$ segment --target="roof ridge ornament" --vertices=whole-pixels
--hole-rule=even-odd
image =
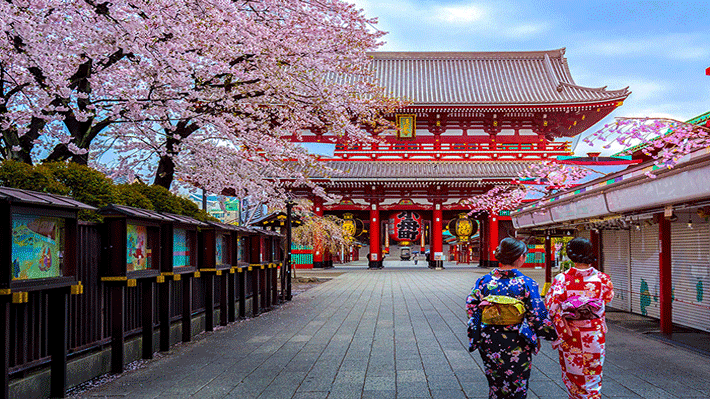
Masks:
[[[546,55],[545,53],[543,62],[545,69],[548,78],[555,87],[556,85],[556,90],[561,93],[563,89],[563,82],[555,75],[550,58],[547,53]]]

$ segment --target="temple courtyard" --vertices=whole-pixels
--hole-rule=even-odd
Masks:
[[[479,355],[467,351],[465,298],[477,277],[491,270],[446,262],[444,270],[428,269],[422,261],[416,268],[411,262],[385,261],[385,269],[367,269],[364,262],[322,270],[296,270],[296,276],[313,276],[325,281],[300,292],[296,286],[294,300],[258,317],[237,322],[205,335],[191,343],[177,346],[165,355],[94,388],[74,393],[72,397],[91,398],[270,398],[344,398],[487,398],[487,385]],[[690,345],[656,334],[654,322],[626,313],[610,311],[608,317],[607,352],[602,393],[604,398],[710,398],[710,353],[701,345]],[[540,354],[534,357],[529,398],[566,398],[556,352],[544,341]],[[545,279],[542,270],[523,270],[538,281]],[[702,333],[692,337],[691,342],[710,342],[708,335]]]

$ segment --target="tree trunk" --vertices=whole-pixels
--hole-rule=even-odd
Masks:
[[[27,164],[32,165],[33,161],[31,157],[31,153],[34,146],[34,142],[39,136],[46,123],[45,121],[39,118],[33,117],[30,124],[30,130],[21,137],[19,137],[14,129],[2,131],[2,138],[5,144],[5,152],[3,155],[6,159],[10,159],[22,162]],[[13,147],[19,147],[19,150],[14,150]]]
[[[197,124],[186,121],[182,121],[177,124],[175,129],[171,131],[165,131],[166,139],[166,154],[160,157],[153,185],[162,186],[169,190],[175,175],[175,165],[174,158],[179,154],[181,141],[196,131],[199,127]]]
[[[165,187],[166,189],[170,189],[171,184],[174,177],[175,165],[172,156],[168,155],[165,155],[160,157],[160,158],[153,185]]]

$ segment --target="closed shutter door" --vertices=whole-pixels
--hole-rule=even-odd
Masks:
[[[614,288],[615,296],[609,306],[620,310],[627,311],[631,311],[630,298],[629,281],[630,277],[629,270],[629,246],[628,231],[622,230],[603,230],[601,235],[602,241],[602,249],[604,269],[607,274],[611,277]]]
[[[591,231],[589,230],[581,230],[583,231],[579,231],[577,234],[578,237],[588,239],[586,240],[591,240]]]
[[[689,229],[686,223],[671,223],[671,242],[673,303],[672,307],[673,323],[706,331],[710,331],[710,270],[710,224],[706,222],[696,223]]]
[[[640,229],[632,228],[630,232],[631,283],[632,312],[660,319],[659,253],[659,246],[658,225],[647,226],[643,225]]]

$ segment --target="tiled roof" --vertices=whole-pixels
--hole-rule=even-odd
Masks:
[[[385,87],[390,95],[411,99],[415,105],[544,105],[605,102],[624,100],[630,93],[627,88],[619,90],[608,90],[604,88],[590,88],[576,85],[571,76],[563,48],[558,50],[527,52],[372,52],[375,75],[380,85]]]
[[[174,220],[169,217],[155,211],[123,205],[114,204],[110,204],[98,210],[101,215],[123,215],[128,217],[152,220],[162,222],[170,222]]]
[[[55,208],[64,208],[76,210],[97,210],[93,206],[77,201],[70,197],[53,194],[20,189],[7,187],[0,187],[0,200],[8,201],[12,203],[45,206]]]
[[[487,179],[508,179],[517,178],[519,173],[531,162],[502,162],[488,161],[482,162],[460,161],[408,161],[404,162],[390,161],[330,161],[325,164],[331,168],[343,172],[339,174],[332,174],[330,181],[357,180],[416,180],[439,181],[443,180],[452,181]]]

